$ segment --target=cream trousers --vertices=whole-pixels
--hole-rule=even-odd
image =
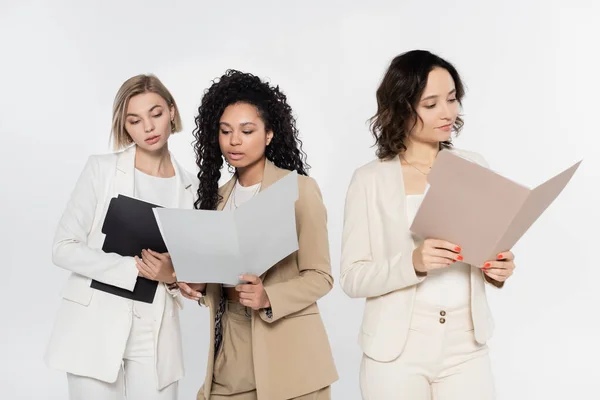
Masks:
[[[415,304],[406,344],[404,350],[398,358],[390,362],[380,362],[363,355],[360,374],[360,383],[363,400],[495,400],[493,376],[491,370],[487,346],[475,342],[470,308],[451,310],[424,304]]]
[[[134,302],[132,321],[132,326],[124,354],[122,367],[115,382],[110,384],[93,378],[67,374],[69,393],[69,400],[177,400],[178,394],[178,384],[177,381],[158,392],[154,359],[153,304]]]

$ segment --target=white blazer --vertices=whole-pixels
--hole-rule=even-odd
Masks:
[[[365,306],[359,340],[360,347],[367,356],[378,361],[387,362],[396,359],[402,352],[405,344],[411,319],[417,284],[427,278],[417,276],[412,263],[413,242],[408,223],[402,167],[398,156],[388,161],[375,160],[357,169],[353,174],[346,198],[342,244],[340,284],[345,293],[352,298],[366,298]],[[471,305],[476,341],[483,344],[491,337],[494,327],[493,319],[487,301],[482,269],[471,266]],[[454,149],[450,151],[487,167],[485,160],[475,153]]]
[[[105,236],[101,231],[104,219],[110,200],[120,194],[133,197],[136,145],[118,153],[90,156],[81,174],[58,226],[53,243],[53,263],[71,272],[62,292],[62,299],[46,353],[45,360],[49,367],[82,376],[92,377],[107,382],[116,382],[132,323],[132,300],[109,294],[89,287],[92,279],[132,291],[138,275],[134,258],[121,256],[114,253],[106,253],[101,250]],[[155,364],[159,390],[182,378],[184,373],[183,359],[178,307],[184,307],[179,291],[168,291],[165,284],[158,284],[156,299],[166,299],[156,309],[154,332]],[[172,161],[179,184],[179,188],[175,195],[181,208],[193,208],[197,186],[195,177],[181,167],[171,155]],[[160,295],[159,291],[165,291],[165,295]]]

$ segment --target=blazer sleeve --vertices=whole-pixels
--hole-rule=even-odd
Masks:
[[[320,190],[315,180],[311,178],[302,178],[305,182],[299,182],[299,197],[295,208],[298,234],[299,248],[297,252],[299,275],[292,279],[266,286],[265,290],[271,304],[271,313],[261,309],[260,315],[263,320],[270,323],[274,322],[285,316],[307,308],[329,292],[333,286],[333,278],[331,274],[331,268],[327,224],[327,214]]]
[[[343,291],[351,298],[363,298],[380,296],[391,292],[418,284],[426,278],[417,276],[412,261],[412,254],[406,254],[398,253],[389,258],[383,259],[374,259],[371,247],[372,239],[369,222],[368,193],[365,181],[369,178],[361,176],[360,171],[356,171],[353,176],[347,192],[346,199],[342,240],[342,249],[340,273],[340,280]]]
[[[91,232],[100,196],[104,196],[104,186],[97,156],[90,156],[76,184],[66,208],[59,222],[54,239],[52,253],[52,259],[54,264],[60,267],[86,277],[131,291],[133,291],[138,275],[136,263],[133,257],[124,257],[114,253],[106,253],[100,249],[90,248],[87,243],[88,236]]]

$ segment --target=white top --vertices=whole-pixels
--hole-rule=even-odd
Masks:
[[[256,184],[251,186],[245,187],[239,184],[239,180],[238,182],[237,179],[234,187],[223,209],[232,211],[239,207],[244,203],[254,197],[260,191],[261,183]],[[223,287],[233,287],[236,285],[222,284]]]
[[[169,208],[178,208],[178,198],[177,193],[178,187],[177,176],[166,178],[158,177],[146,174],[136,168],[134,178],[134,195],[137,199],[157,205]],[[157,290],[154,300],[152,304],[134,301],[132,310],[136,316],[141,316],[145,319],[151,318],[153,308],[161,306],[164,302],[164,290]],[[159,284],[159,289],[163,286]]]
[[[166,178],[152,176],[135,169],[135,175],[134,179],[135,185],[134,192],[135,197],[143,201],[168,208],[178,208],[178,199],[177,192],[178,188],[177,183],[177,176]]]
[[[457,262],[446,268],[429,271],[426,279],[417,286],[416,301],[437,306],[444,310],[448,310],[470,306],[470,265],[461,262]],[[410,227],[424,197],[424,195],[407,195],[406,200],[408,224]],[[416,248],[422,243],[422,239],[413,234],[413,239]]]
[[[224,210],[230,210],[232,211],[239,207],[244,203],[254,197],[260,191],[261,183],[256,184],[251,186],[245,187],[239,184],[239,180],[238,182],[237,179],[234,187],[224,207]]]

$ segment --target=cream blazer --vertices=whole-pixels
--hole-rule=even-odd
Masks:
[[[354,173],[347,192],[344,217],[341,264],[340,284],[345,293],[352,298],[365,298],[366,302],[359,337],[359,345],[367,356],[378,361],[387,362],[396,359],[403,351],[411,319],[417,284],[427,278],[417,276],[412,263],[413,242],[406,213],[406,198],[401,164],[398,156],[388,161],[375,160],[357,169]],[[476,341],[484,344],[492,335],[494,324],[487,300],[484,274],[481,269],[471,266],[471,305]],[[454,153],[487,167],[485,160],[478,154],[453,148]],[[497,286],[502,286],[497,282],[489,281]]]
[[[52,258],[54,264],[71,272],[62,292],[62,299],[44,359],[49,367],[77,375],[90,377],[107,382],[116,382],[132,322],[132,307],[133,301],[90,288],[91,279],[133,291],[138,274],[135,261],[132,257],[123,257],[114,253],[106,253],[101,250],[105,236],[101,231],[104,219],[110,200],[120,194],[133,197],[136,145],[118,153],[90,156],[81,174],[56,230],[53,246]],[[184,372],[181,337],[179,322],[179,309],[184,304],[179,291],[168,291],[165,284],[159,284],[156,297],[166,299],[156,309],[154,332],[155,366],[159,389],[163,388],[182,377]],[[176,194],[180,208],[192,208],[196,193],[195,177],[183,169],[172,156],[174,166],[179,185]],[[160,297],[158,291],[166,291],[165,295]]]

